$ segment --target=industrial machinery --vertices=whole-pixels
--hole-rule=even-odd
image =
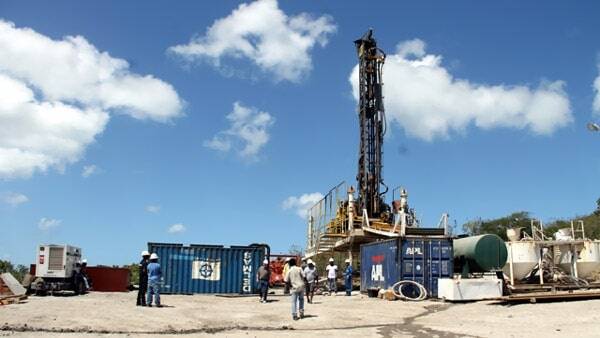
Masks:
[[[356,47],[359,61],[359,102],[358,109],[360,129],[360,139],[357,180],[359,197],[357,203],[359,216],[365,211],[369,217],[387,220],[389,213],[389,207],[384,201],[382,197],[388,190],[383,181],[382,172],[383,139],[385,134],[386,124],[384,109],[382,87],[382,73],[385,60],[385,53],[377,47],[376,41],[373,37],[373,33],[370,29],[364,36],[354,42]],[[385,190],[381,192],[381,186],[385,186]]]
[[[439,228],[418,228],[419,222],[414,209],[408,206],[408,192],[403,188],[394,189],[392,193],[399,191],[398,199],[392,201],[391,206],[385,202],[385,195],[389,190],[383,179],[383,144],[386,131],[386,122],[383,98],[383,68],[386,56],[384,52],[379,48],[371,30],[354,42],[358,59],[358,100],[359,143],[357,177],[357,190],[343,182],[337,185],[328,192],[323,199],[316,203],[308,212],[308,232],[306,258],[333,251],[347,252],[349,259],[358,254],[360,245],[382,239],[401,237],[407,235],[422,235],[443,237],[447,235],[447,215],[443,216]]]
[[[451,278],[442,278],[438,280],[438,296],[444,300],[453,301],[468,301],[499,298],[503,295],[503,279],[502,268],[506,262],[508,253],[504,242],[499,236],[492,234],[484,234],[482,235],[454,239],[453,244],[454,270],[456,274]]]
[[[531,235],[526,234],[520,235],[520,229],[512,229],[509,240],[506,244],[508,252],[508,260],[503,269],[507,282],[507,300],[591,297],[600,297],[600,251],[599,242],[586,238],[583,221],[571,222],[571,228],[561,229],[555,233],[553,238],[547,237],[544,233],[543,222],[531,220]]]
[[[270,276],[269,283],[271,287],[278,286],[283,286],[285,285],[283,272],[285,263],[288,258],[295,258],[297,262],[300,262],[300,257],[296,255],[290,254],[271,254],[269,258],[270,258],[269,265],[271,273]]]
[[[40,245],[37,251],[35,275],[35,279],[31,284],[31,289],[38,294],[44,294],[48,292],[63,291],[73,291],[77,294],[81,294],[88,290],[89,284],[82,270],[81,263],[82,252],[80,248],[69,245]]]

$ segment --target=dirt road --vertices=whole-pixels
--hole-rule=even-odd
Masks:
[[[343,296],[315,297],[315,304],[306,304],[307,318],[296,322],[291,319],[289,297],[275,296],[269,304],[261,304],[256,297],[227,298],[210,295],[163,295],[164,308],[144,308],[135,306],[136,293],[92,293],[84,296],[72,297],[30,297],[26,303],[0,307],[0,337],[93,337],[158,336],[263,337],[313,337],[323,334],[332,337],[547,337],[575,336],[580,337],[600,337],[600,300],[533,304],[507,305],[494,302],[482,302],[463,304],[453,304],[429,301],[415,303],[398,301],[390,302],[359,295],[348,297]]]

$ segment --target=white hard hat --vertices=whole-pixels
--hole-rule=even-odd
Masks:
[[[150,256],[150,253],[146,250],[145,250],[141,252],[141,256]]]
[[[346,259],[345,262],[346,263],[350,263],[350,259]]]
[[[264,259],[263,264],[269,264],[269,263],[268,259]]]
[[[331,258],[330,257],[329,262],[334,262],[334,260],[335,259]]]
[[[307,264],[313,264],[315,263],[311,260],[313,259],[308,259],[307,262]]]
[[[83,264],[87,264],[87,259],[84,259],[80,262]]]
[[[150,256],[150,259],[154,260],[155,259],[159,259],[159,257],[156,253],[152,253]]]

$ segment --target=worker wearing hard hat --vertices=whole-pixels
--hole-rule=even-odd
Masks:
[[[345,286],[346,296],[351,296],[352,286],[352,281],[353,269],[351,263],[349,259],[345,259],[346,268],[344,272],[344,278]]]
[[[144,250],[141,254],[142,259],[139,264],[139,283],[137,301],[136,306],[146,306],[146,295],[148,287],[148,267],[150,255],[148,251]]]
[[[85,286],[86,290],[86,291],[91,289],[91,282],[88,275],[87,274],[87,259],[83,258],[81,262],[80,274]]]
[[[260,303],[267,303],[267,298],[270,276],[271,272],[269,266],[269,259],[265,258],[262,266],[258,269],[257,274],[257,279],[259,283],[260,289]]]
[[[150,262],[147,267],[148,271],[148,283],[147,302],[147,306],[150,307],[152,306],[153,294],[154,296],[154,300],[157,307],[161,307],[160,298],[160,280],[162,276],[161,267],[158,262],[159,256],[155,253],[150,254]]]
[[[337,265],[335,265],[334,259],[330,257],[329,261],[329,265],[326,266],[328,286],[330,296],[332,294],[337,294],[337,273],[338,269]]]
[[[74,283],[74,289],[76,294],[83,294],[87,292],[91,288],[89,278],[87,275],[87,260],[84,259],[80,261],[77,261],[75,265],[76,267],[73,277]]]
[[[318,282],[318,276],[316,267],[312,259],[307,259],[307,265],[304,269],[305,279],[306,277],[306,295],[308,303],[312,303],[316,286]]]
[[[284,281],[287,280],[287,275],[289,271],[290,267],[289,263],[290,261],[290,257],[289,257],[285,259],[285,263],[283,269],[283,277]],[[290,292],[290,286],[286,281],[284,288],[284,294],[289,294]]]

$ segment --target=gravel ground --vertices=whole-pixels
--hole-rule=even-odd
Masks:
[[[164,308],[144,308],[135,306],[136,293],[91,293],[84,296],[72,297],[31,297],[24,303],[0,307],[0,337],[116,337],[191,336],[228,337],[311,337],[324,334],[330,337],[492,337],[562,337],[566,336],[589,337],[600,337],[600,300],[508,305],[496,302],[481,302],[461,304],[452,304],[432,301],[418,302],[385,301],[356,294],[352,297],[338,296],[316,296],[314,304],[306,304],[307,318],[295,322],[291,318],[289,297],[274,296],[269,304],[260,304],[256,297],[225,298],[212,295],[163,295]]]

